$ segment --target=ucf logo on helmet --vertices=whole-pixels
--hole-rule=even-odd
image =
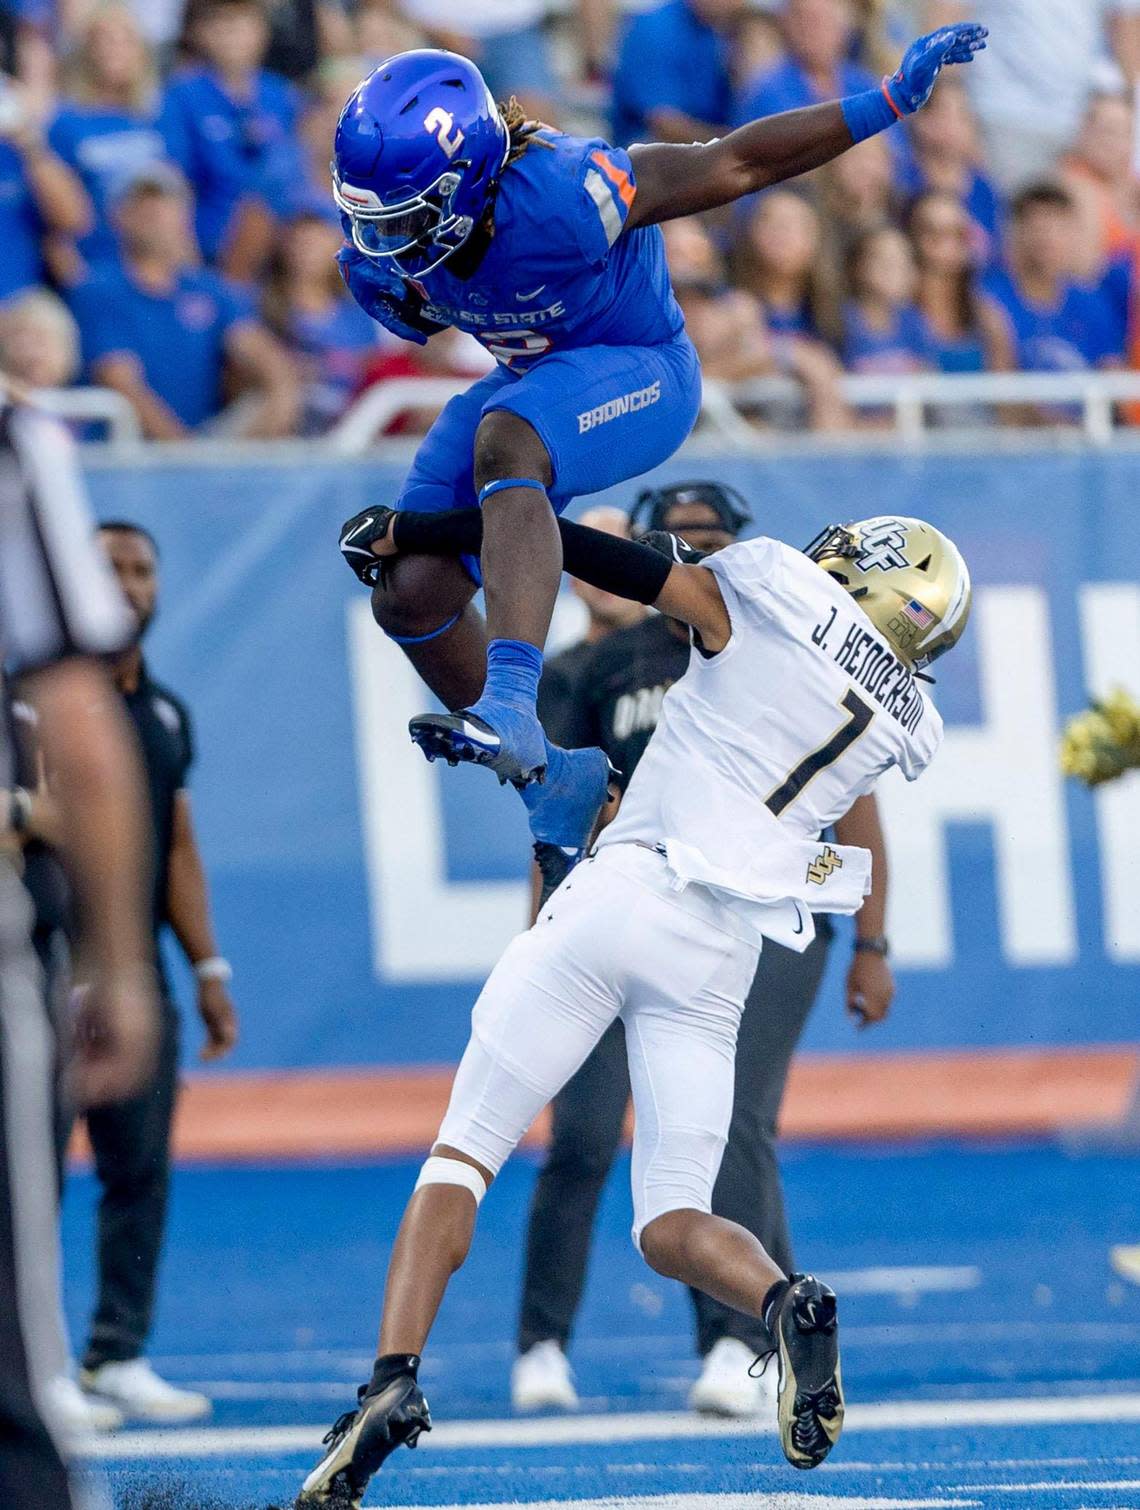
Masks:
[[[896,522],[887,520],[877,527],[863,533],[860,543],[860,549],[856,564],[860,570],[866,572],[874,567],[885,571],[908,566],[909,562],[904,552],[907,541],[906,530]]]

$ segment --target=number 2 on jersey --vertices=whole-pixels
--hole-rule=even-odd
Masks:
[[[839,759],[841,755],[865,733],[874,716],[873,709],[850,688],[839,704],[850,716],[822,746],[804,758],[766,799],[766,806],[777,817],[792,803],[815,776]]]

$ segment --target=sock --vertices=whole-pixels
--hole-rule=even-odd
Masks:
[[[486,681],[480,701],[495,700],[519,707],[535,710],[539,682],[543,667],[543,652],[527,642],[496,638],[488,645]]]
[[[376,1395],[394,1380],[405,1375],[410,1375],[416,1379],[421,1359],[419,1355],[390,1354],[377,1357],[370,1382],[366,1390],[366,1395]]]
[[[791,1286],[791,1280],[781,1279],[773,1284],[766,1293],[762,1306],[762,1319],[774,1341],[776,1337],[776,1319],[779,1308]]]

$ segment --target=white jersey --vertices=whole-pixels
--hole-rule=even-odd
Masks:
[[[912,781],[926,768],[942,738],[942,720],[922,688],[849,594],[805,555],[780,542],[762,537],[727,548],[703,563],[717,577],[731,623],[730,643],[713,657],[693,653],[687,673],[665,696],[660,720],[627,791],[617,817],[601,836],[601,845],[635,842],[663,847],[680,885],[697,883],[783,916],[752,919],[763,933],[787,943],[784,925],[806,947],[801,911],[857,911],[870,887],[869,856],[865,850],[819,844],[819,836],[894,764]]]

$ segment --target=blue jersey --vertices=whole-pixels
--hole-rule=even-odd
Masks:
[[[687,0],[666,0],[666,4],[640,12],[626,20],[613,79],[613,129],[615,141],[623,145],[652,136],[647,118],[656,110],[674,110],[715,126],[728,122],[732,108],[731,51],[728,37],[701,18]]]
[[[209,269],[189,267],[178,274],[174,288],[167,294],[155,294],[136,284],[127,269],[107,262],[70,293],[71,305],[80,329],[84,363],[88,372],[107,356],[129,355],[137,361],[147,384],[187,427],[195,427],[216,414],[223,405],[222,383],[227,335],[235,327],[252,316],[244,294]]]
[[[117,254],[117,241],[109,215],[114,196],[137,174],[166,157],[166,146],[153,117],[149,114],[65,102],[51,124],[48,135],[53,150],[80,176],[93,202],[97,218],[91,232],[79,241],[79,249],[88,260],[99,261]]]
[[[1087,370],[1124,355],[1127,342],[1124,313],[1108,292],[1071,284],[1062,287],[1055,305],[1043,306],[1029,301],[1007,269],[997,269],[986,278],[986,289],[1004,309],[1015,339],[1017,364],[1023,370],[1065,372]]]
[[[249,99],[234,99],[219,75],[202,66],[175,75],[167,85],[159,122],[169,154],[180,165],[195,190],[197,202],[196,228],[206,260],[214,260],[222,249],[234,210],[245,194],[258,197],[271,209],[279,207],[290,186],[304,175],[296,137],[300,97],[289,82],[264,70],[256,75]]]
[[[841,353],[844,368],[854,373],[888,375],[913,372],[935,367],[936,359],[926,322],[918,308],[908,305],[898,309],[888,330],[877,330],[869,324],[857,303],[849,302],[844,311],[844,336]]]
[[[543,128],[525,152],[502,176],[494,210],[494,234],[485,255],[471,278],[461,279],[444,264],[414,284],[426,298],[426,316],[471,333],[509,370],[519,372],[550,353],[593,347],[651,347],[672,341],[683,329],[683,317],[673,294],[660,230],[655,226],[622,233],[637,190],[629,155],[596,139],[579,139]]]
[[[0,301],[43,281],[43,270],[40,240],[44,227],[32,193],[23,156],[8,143],[0,140],[0,246],[4,247],[0,260]]]

